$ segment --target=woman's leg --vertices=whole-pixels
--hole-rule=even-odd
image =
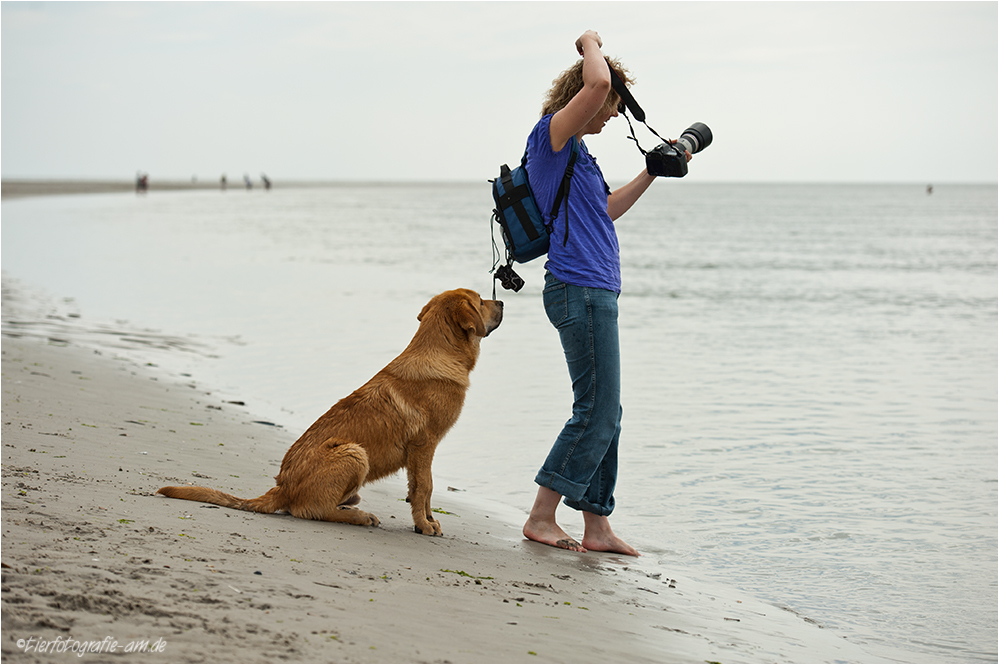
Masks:
[[[590,289],[565,285],[548,273],[544,295],[546,311],[552,323],[559,331],[574,392],[573,415],[563,428],[535,481],[540,485],[535,503],[524,529],[526,538],[575,551],[584,551],[588,548],[637,556],[639,552],[613,534],[607,517],[614,509],[613,491],[616,483],[618,442],[621,429],[620,382],[620,353],[617,320],[617,294],[599,289]],[[566,505],[583,512],[586,529],[582,547],[567,536],[554,519],[559,500],[564,496]]]
[[[620,394],[620,354],[617,319],[617,294],[606,290],[566,285],[548,274],[544,296],[547,315],[559,332],[572,385],[574,399],[572,416],[565,424],[535,480],[538,485],[552,490],[565,497],[565,503],[574,509],[606,516],[613,511],[621,417]]]

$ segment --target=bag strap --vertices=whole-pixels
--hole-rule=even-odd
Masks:
[[[574,135],[571,139],[571,154],[564,174],[558,190],[555,199],[550,215],[553,224],[564,199],[565,202],[565,232],[563,240],[563,246],[567,245],[569,233],[569,212],[568,197],[573,173],[579,150],[578,141]]]
[[[529,188],[525,183],[514,187],[511,171],[505,163],[501,168],[500,179],[504,191],[498,203],[503,207],[511,206],[525,233],[530,240],[536,240],[540,234],[536,230],[522,201],[531,195]],[[526,153],[523,161],[526,160]]]

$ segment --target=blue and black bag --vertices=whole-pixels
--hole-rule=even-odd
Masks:
[[[525,263],[547,253],[549,248],[551,228],[545,223],[531,189],[526,165],[527,155],[526,150],[519,166],[511,170],[506,164],[501,166],[499,178],[490,181],[496,206],[492,219],[499,223],[506,248],[506,265],[499,269],[495,268],[503,259],[494,255],[494,271],[498,280],[507,271],[512,272],[512,262]],[[568,242],[568,195],[572,176],[579,149],[578,140],[572,136],[570,158],[555,198],[550,217],[554,220],[564,200],[566,220],[563,246]]]

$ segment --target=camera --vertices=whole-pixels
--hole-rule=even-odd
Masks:
[[[688,173],[687,159],[684,151],[688,151],[692,154],[699,152],[710,145],[713,137],[710,129],[705,124],[697,122],[693,124],[683,132],[675,144],[665,143],[661,144],[646,154],[647,170],[651,176],[682,177]]]
[[[501,285],[504,289],[511,290],[515,292],[519,292],[526,282],[513,270],[510,264],[506,264],[497,268],[495,272],[495,279],[499,280]]]

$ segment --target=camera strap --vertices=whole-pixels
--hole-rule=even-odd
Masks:
[[[635,135],[634,129],[626,110],[621,114],[624,116],[628,123],[631,134],[628,138],[634,141],[643,156],[647,154],[646,150],[642,148]],[[670,143],[670,141],[660,136],[656,131],[643,121],[641,121],[657,138],[666,143]]]
[[[612,89],[620,96],[623,107],[619,107],[619,110],[626,119],[628,123],[631,134],[630,139],[633,140],[643,156],[647,154],[647,151],[643,149],[637,139],[630,119],[627,112],[629,109],[636,119],[641,122],[658,138],[664,142],[670,142],[666,139],[663,139],[654,129],[649,126],[645,120],[646,114],[625,84],[614,71],[609,62],[608,63],[610,74]]]

